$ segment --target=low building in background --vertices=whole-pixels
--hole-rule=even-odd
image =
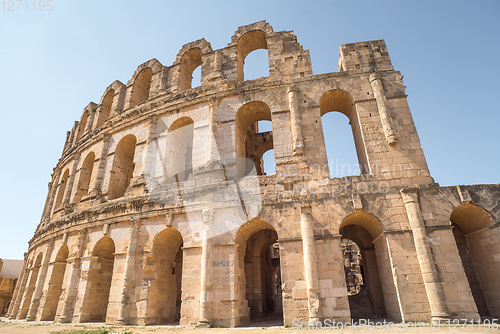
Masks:
[[[4,260],[0,259],[0,316],[5,315],[10,304],[12,296],[14,292],[15,286],[21,272],[23,264],[23,260]]]

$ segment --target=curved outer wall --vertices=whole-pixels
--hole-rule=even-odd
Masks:
[[[297,42],[291,31],[276,32],[263,21],[239,28],[226,48],[214,51],[204,39],[184,45],[172,66],[163,66],[155,58],[139,66],[127,85],[115,80],[105,91],[99,104],[90,102],[67,136],[64,150],[52,176],[42,219],[35,232],[8,313],[9,318],[70,322],[103,321],[107,323],[206,325],[236,327],[273,311],[282,312],[285,324],[330,319],[346,321],[355,316],[356,306],[347,295],[340,239],[349,237],[361,246],[369,300],[376,314],[400,321],[458,318],[478,319],[485,306],[490,316],[500,317],[500,290],[494,283],[500,272],[499,185],[441,187],[431,178],[406,99],[401,73],[394,71],[383,39],[340,46],[339,72],[313,75],[309,54]],[[330,177],[320,116],[329,111],[343,112],[350,120],[362,174],[338,179]],[[258,48],[267,48],[269,57],[269,77],[243,81],[243,56]],[[470,284],[451,224],[459,226],[472,254],[472,266],[478,285]],[[273,148],[277,174],[260,175],[262,153]],[[264,280],[272,277],[281,284],[281,295],[267,301]],[[253,124],[261,120],[272,120],[272,133],[259,133]],[[201,86],[192,88],[189,79],[195,67],[201,66]],[[476,298],[477,285],[483,291],[483,299]],[[274,256],[266,253],[273,246]],[[162,305],[165,299],[176,301]]]

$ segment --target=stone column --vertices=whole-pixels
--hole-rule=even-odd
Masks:
[[[207,159],[209,163],[214,162],[220,160],[218,152],[216,137],[216,127],[214,123],[215,121],[215,116],[216,106],[219,102],[219,100],[214,98],[215,99],[210,99],[209,106],[209,118],[208,123],[209,121],[208,136],[208,155]]]
[[[288,98],[289,104],[291,125],[292,141],[293,154],[294,156],[298,155],[302,155],[304,147],[302,134],[301,130],[301,126],[300,115],[298,108],[299,103],[298,100],[298,95],[296,87],[288,87]]]
[[[26,319],[27,321],[31,321],[35,320],[38,308],[40,302],[40,298],[42,293],[49,262],[54,246],[54,239],[52,238],[48,241],[47,248],[44,258],[43,258],[40,270],[37,279],[34,292],[31,301],[29,310]]]
[[[155,114],[153,114],[148,116],[149,125],[148,130],[148,135],[147,142],[148,144],[152,142],[154,140],[156,131],[156,127],[158,119],[158,116]]]
[[[42,220],[44,220],[50,218],[50,213],[51,213],[54,200],[56,194],[56,190],[57,190],[60,177],[61,171],[58,166],[57,168],[56,166],[54,173],[55,173],[50,191],[49,197],[49,201]]]
[[[417,188],[408,188],[400,190],[404,202],[409,222],[411,227],[418,259],[425,287],[431,310],[432,322],[449,319],[450,315],[448,311],[439,277],[428,239],[425,228],[418,201]]]
[[[135,289],[134,282],[134,270],[136,255],[137,241],[137,237],[140,226],[140,219],[131,219],[130,224],[130,232],[129,243],[127,251],[125,267],[123,277],[124,285],[122,293],[120,306],[117,324],[122,325],[129,324],[129,308],[131,296],[133,295]]]
[[[311,213],[301,213],[300,218],[303,249],[304,265],[308,302],[309,314],[309,323],[316,323],[321,316],[320,306],[318,273],[317,258],[313,228],[313,222]]]
[[[383,87],[382,82],[379,75],[375,73],[371,73],[369,78],[376,101],[384,132],[387,142],[388,140],[389,145],[393,145],[397,144],[398,139],[395,133],[393,122],[389,109],[387,99],[385,95]]]
[[[73,164],[72,169],[69,176],[65,190],[65,191],[63,199],[61,206],[64,207],[69,203],[74,182],[75,181],[75,177],[76,171],[80,156],[80,153],[75,153],[73,157]]]
[[[215,63],[215,69],[216,77],[223,77],[223,57],[222,50],[217,50],[215,53],[214,61]]]
[[[144,174],[148,177],[148,168],[153,168],[153,173],[152,178],[154,175],[154,170],[153,161],[154,161],[152,157],[157,153],[158,148],[158,144],[154,143],[155,136],[156,132],[156,128],[158,117],[156,114],[153,114],[148,116],[149,125],[148,130],[148,135],[146,145],[147,143],[146,149],[146,153],[144,156]]]
[[[77,244],[77,253],[74,258],[67,259],[68,263],[71,263],[71,268],[68,285],[64,298],[64,302],[62,310],[61,315],[58,321],[62,323],[66,323],[71,322],[71,313],[76,291],[74,291],[79,278],[79,274],[81,258],[83,254],[86,236],[87,236],[87,230],[82,228],[79,232]]]
[[[109,148],[109,144],[112,136],[108,134],[104,134],[102,142],[101,152],[100,154],[98,167],[94,185],[89,193],[89,196],[97,196],[101,194],[102,181],[103,181],[106,158]]]
[[[28,259],[28,253],[24,253],[24,259],[23,266],[21,271],[21,275],[17,283],[17,287],[16,287],[14,296],[13,297],[7,313],[6,318],[15,319],[18,311],[22,296],[24,292],[24,288],[26,285],[26,281],[29,275],[29,270],[27,267],[28,262],[27,257]]]
[[[210,299],[211,285],[212,260],[213,244],[213,237],[212,239],[211,234],[213,227],[214,213],[214,209],[203,209],[202,213],[203,219],[203,225],[204,227],[202,237],[202,252],[201,275],[200,311],[200,314],[198,324],[199,327],[209,327],[212,322],[211,315]]]
[[[24,310],[25,310],[26,299],[28,298],[28,291],[30,288],[30,283],[32,280],[32,276],[37,274],[39,273],[37,272],[35,273],[35,269],[39,269],[36,266],[35,268],[33,263],[33,267],[29,268],[27,274],[27,280],[26,280],[24,288],[18,307],[19,308],[15,318],[16,319],[20,320],[25,318],[26,314]]]

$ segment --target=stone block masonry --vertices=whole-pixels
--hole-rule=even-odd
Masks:
[[[262,21],[238,28],[227,47],[215,51],[204,38],[184,45],[170,67],[152,59],[139,66],[127,84],[116,81],[106,88],[99,103],[89,103],[66,137],[65,147],[52,175],[41,220],[32,239],[6,316],[15,319],[150,325],[167,324],[237,327],[270,315],[289,326],[293,321],[306,322],[382,317],[395,321],[429,321],[500,316],[500,184],[441,187],[431,178],[407,101],[401,73],[394,70],[384,40],[377,40],[341,45],[338,72],[313,75],[309,52],[303,49],[292,31],[275,32],[267,22]],[[334,179],[329,174],[321,117],[330,112],[341,112],[349,118],[360,166],[361,174]],[[245,81],[245,56],[257,49],[267,49],[269,60],[269,77]],[[265,176],[262,155],[273,149],[276,173]],[[192,72],[201,65],[201,86],[192,88]],[[345,258],[345,238],[356,251],[356,260]],[[272,131],[260,132],[258,121],[272,121]]]

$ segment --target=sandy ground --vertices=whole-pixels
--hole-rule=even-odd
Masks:
[[[376,329],[372,327],[365,326],[354,329],[350,327],[342,329],[314,330],[303,330],[288,328],[282,326],[260,327],[220,328],[201,329],[185,328],[177,326],[109,326],[101,324],[90,324],[78,325],[56,324],[52,322],[37,322],[15,321],[8,320],[4,318],[0,318],[0,333],[17,334],[56,334],[71,333],[79,331],[95,331],[101,329],[106,329],[110,334],[115,333],[149,334],[156,333],[193,334],[254,334],[258,333],[271,334],[293,334],[306,333],[308,334],[329,332],[334,333],[366,333],[370,332],[381,333],[421,333],[425,334],[436,333],[500,333],[500,329],[494,329],[478,328],[478,325],[458,325],[453,328],[448,328],[454,326],[441,325],[441,328],[431,328],[431,324],[425,324],[425,326],[418,328],[413,328],[412,324],[403,324],[402,329],[398,323],[392,328],[388,326]]]

